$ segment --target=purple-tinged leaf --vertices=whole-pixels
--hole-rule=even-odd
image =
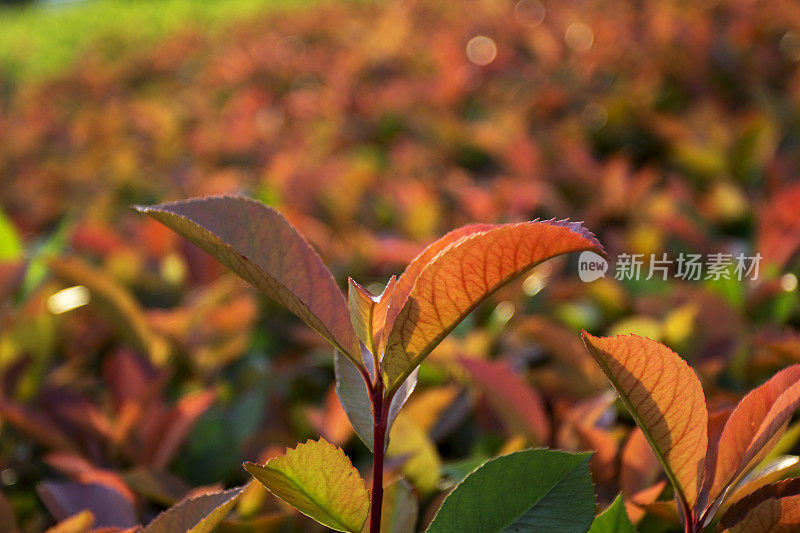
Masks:
[[[348,306],[330,272],[302,235],[278,212],[262,203],[239,196],[216,196],[150,206],[136,206],[137,210],[158,220],[209,253],[237,274],[286,307],[358,364],[360,360],[357,339],[349,318]]]

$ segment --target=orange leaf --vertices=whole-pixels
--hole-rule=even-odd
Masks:
[[[728,419],[722,432],[717,450],[716,463],[712,476],[706,482],[710,489],[709,499],[713,501],[722,494],[739,478],[763,459],[783,432],[787,423],[800,403],[800,365],[795,365],[779,372],[764,384],[748,393],[741,401]]]
[[[783,455],[765,462],[734,485],[733,485],[715,515],[723,516],[727,509],[737,502],[763,487],[791,477],[800,470],[800,457]]]
[[[137,210],[153,217],[180,234],[213,256],[234,272],[286,307],[360,366],[361,360],[357,339],[349,318],[348,307],[330,272],[314,250],[297,230],[278,212],[259,202],[238,196],[216,196],[150,206],[136,206]]]
[[[691,509],[696,500],[701,483],[707,444],[707,411],[702,387],[696,375],[683,359],[668,348],[653,340],[632,335],[598,339],[583,331],[583,337],[589,351],[608,378],[635,419],[667,473],[685,509]]]
[[[725,513],[720,521],[720,526],[727,531],[739,533],[782,532],[788,533],[797,531],[800,526],[800,478],[795,478],[764,486],[735,504]]]
[[[435,256],[454,243],[467,236],[492,229],[495,225],[487,224],[471,224],[451,231],[429,245],[409,263],[404,271],[397,280],[393,298],[395,304],[387,315],[386,326],[390,329],[408,298],[419,275]]]
[[[578,224],[565,221],[535,221],[499,226],[463,237],[436,254],[418,275],[409,295],[393,324],[388,340],[382,368],[388,392],[394,390],[455,327],[473,309],[496,290],[537,264],[560,254],[584,250],[603,251],[594,236]],[[395,290],[396,296],[400,299],[406,281],[404,273]]]

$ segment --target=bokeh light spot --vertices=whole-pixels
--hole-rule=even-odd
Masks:
[[[496,58],[497,52],[497,47],[495,43],[490,37],[480,35],[473,38],[469,41],[466,47],[466,54],[469,61],[478,66],[484,66],[489,64]]]
[[[603,127],[607,123],[608,115],[606,108],[602,104],[596,103],[587,104],[582,113],[582,122],[588,129],[597,130]]]
[[[521,24],[530,27],[535,27],[540,25],[543,21],[546,15],[546,10],[543,4],[538,0],[520,0],[515,6],[514,13],[515,19]]]
[[[570,49],[577,52],[583,52],[587,51],[592,47],[594,40],[594,34],[590,27],[584,23],[580,22],[574,22],[567,27],[564,37],[565,42]]]

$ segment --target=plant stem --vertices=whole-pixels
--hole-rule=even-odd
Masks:
[[[684,504],[685,525],[684,529],[686,533],[697,533],[701,531],[700,522],[698,522],[697,517],[689,506]]]
[[[389,400],[385,399],[383,393],[383,384],[379,374],[370,396],[373,407],[373,461],[372,484],[370,518],[370,533],[380,533],[383,492],[383,474],[385,441],[388,418],[388,410]]]

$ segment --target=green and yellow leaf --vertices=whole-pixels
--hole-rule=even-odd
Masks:
[[[357,283],[353,279],[349,279],[348,301],[351,320],[357,336],[373,355],[379,355],[379,348],[385,324],[387,313],[397,278],[392,276],[381,296],[375,296],[368,290]]]
[[[403,460],[402,471],[405,477],[421,492],[426,493],[434,491],[437,487],[441,476],[442,460],[435,445],[426,432],[415,423],[405,412],[401,412],[396,419],[392,428],[386,453],[387,457]]]
[[[264,465],[246,463],[244,468],[275,495],[316,521],[334,530],[349,532],[360,532],[367,518],[370,504],[369,495],[364,481],[342,450],[324,440],[314,441],[310,440],[290,450],[284,455],[272,459]]]

